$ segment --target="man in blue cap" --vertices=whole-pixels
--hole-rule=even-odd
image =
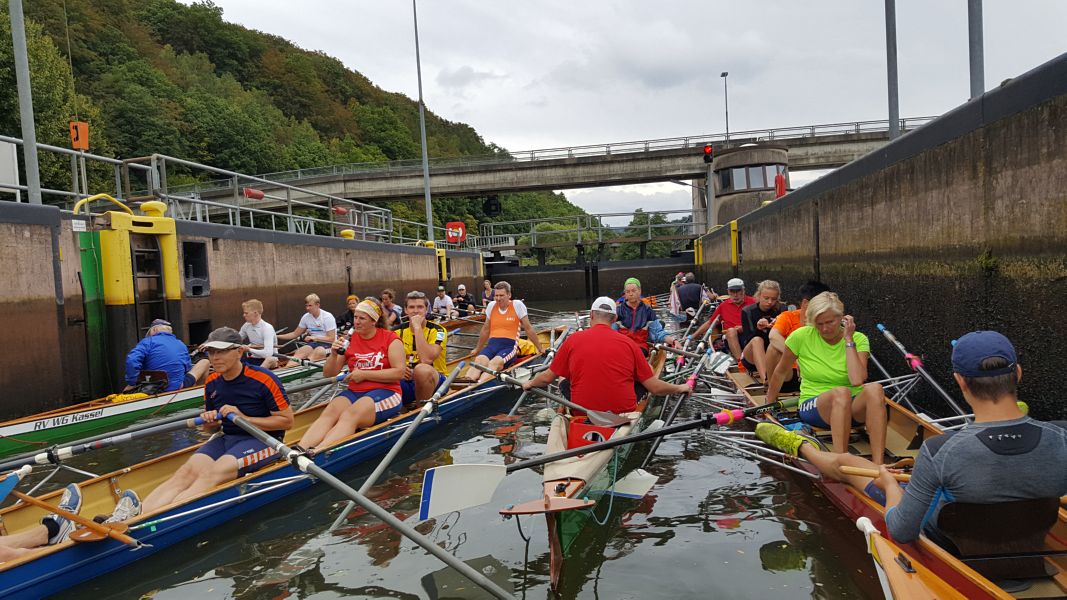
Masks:
[[[200,359],[195,365],[191,363],[188,347],[174,336],[171,323],[162,319],[155,319],[151,324],[146,336],[127,354],[124,392],[135,391],[147,378],[148,373],[165,373],[167,384],[164,391],[173,391],[181,388],[194,386],[203,380],[209,369],[209,360]]]
[[[949,502],[993,504],[1018,500],[1061,497],[1067,490],[1067,421],[1040,422],[1025,415],[1018,401],[1017,386],[1022,374],[1014,347],[1004,335],[991,331],[976,331],[960,337],[952,353],[953,376],[966,401],[974,411],[974,420],[958,430],[951,430],[926,440],[919,451],[909,484],[901,487],[887,469],[860,457],[823,451],[816,440],[769,423],[757,424],[756,433],[760,439],[790,455],[799,456],[815,464],[823,475],[863,490],[872,498],[886,506],[885,520],[889,532],[896,542],[906,543],[915,540],[924,527],[936,531],[937,515],[943,505]],[[842,465],[880,470],[877,479],[840,473]]]

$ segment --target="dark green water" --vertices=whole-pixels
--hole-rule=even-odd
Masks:
[[[613,507],[597,506],[597,518],[608,517],[605,526],[587,528],[564,567],[563,584],[558,594],[549,590],[547,534],[543,518],[520,517],[525,543],[514,519],[505,520],[496,513],[501,507],[532,499],[540,494],[540,474],[525,470],[507,477],[490,504],[422,523],[416,527],[455,556],[472,564],[520,598],[878,598],[881,594],[860,533],[803,479],[719,449],[700,430],[666,439],[648,468],[660,481],[643,501],[615,500]],[[365,514],[354,514],[335,535],[325,532],[346,501],[321,484],[276,503],[261,515],[244,517],[62,594],[59,598],[253,599],[312,598],[483,598],[488,596],[400,535]],[[396,515],[414,525],[423,470],[437,464],[509,462],[541,453],[548,427],[531,422],[541,403],[530,403],[522,409],[523,425],[517,429],[487,418],[508,410],[517,395],[507,391],[464,419],[416,439],[370,496]],[[80,464],[98,471],[166,452],[197,437],[192,431],[80,458]],[[373,463],[340,474],[356,488],[374,467]],[[631,453],[637,463],[649,449],[645,444]]]

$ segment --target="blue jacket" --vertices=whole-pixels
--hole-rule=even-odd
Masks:
[[[137,383],[140,372],[144,370],[155,371],[166,371],[168,378],[167,392],[181,388],[186,374],[192,367],[188,348],[171,333],[161,332],[143,339],[129,352],[126,358],[126,366],[125,381],[127,385],[133,385]]]

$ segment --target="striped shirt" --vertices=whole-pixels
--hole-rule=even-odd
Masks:
[[[232,380],[227,380],[215,371],[208,375],[205,386],[205,402],[206,410],[218,410],[224,405],[233,406],[247,417],[270,417],[272,412],[278,412],[289,408],[289,403],[281,382],[276,375],[269,370],[256,366],[244,365],[240,374]],[[223,432],[227,435],[248,435],[239,427],[227,420],[222,422]],[[266,432],[280,441],[284,436],[284,430]]]

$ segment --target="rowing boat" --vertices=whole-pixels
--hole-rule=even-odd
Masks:
[[[598,500],[616,492],[614,488],[633,445],[628,443],[613,450],[602,450],[545,464],[543,475],[543,494],[541,498],[506,508],[499,512],[504,515],[520,515],[545,514],[549,537],[551,586],[558,590],[564,562],[589,521],[599,518],[591,512]],[[642,431],[648,424],[654,411],[650,407],[651,396],[646,394],[639,402],[635,411],[620,416],[630,419],[628,423],[615,428],[613,433],[601,437],[619,438]],[[568,450],[568,428],[574,426],[566,415],[559,414],[553,420],[550,428],[545,455]],[[665,362],[665,353],[653,351],[649,359],[655,376],[659,377]]]
[[[132,563],[190,537],[200,534],[241,515],[255,511],[278,499],[313,485],[317,480],[309,477],[288,462],[278,461],[270,466],[212,489],[184,503],[141,515],[129,521],[129,535],[144,545],[135,551],[114,540],[87,542],[66,541],[60,544],[37,549],[15,560],[0,564],[0,598],[37,598],[50,595]],[[90,479],[80,484],[83,498],[82,515],[108,514],[114,510],[119,490],[133,489],[142,497],[171,476],[202,444],[197,444],[164,456]],[[333,474],[386,452],[421,411],[416,409],[354,434],[331,447],[319,450],[313,458],[315,464]],[[504,386],[499,380],[492,379],[482,383],[454,384],[451,392],[438,402],[435,418],[423,419],[413,433],[419,435],[440,424],[454,419],[485,402]],[[21,504],[0,511],[0,534],[17,533],[40,523],[46,511]],[[295,443],[326,407],[321,404],[296,412],[294,426],[285,434],[287,443]],[[540,357],[525,357],[507,370],[514,372],[534,365]],[[61,489],[40,498],[55,505],[61,494]],[[550,333],[546,331],[539,334],[547,346]]]
[[[203,385],[151,395],[133,393],[112,395],[74,405],[11,420],[0,423],[0,458],[16,453],[40,450],[44,447],[120,428],[146,417],[167,414],[203,404]],[[275,374],[284,382],[294,381],[319,371],[320,367],[305,365],[296,364],[276,370]]]
[[[1023,596],[1012,596],[924,535],[913,543],[895,545],[896,550],[907,562],[924,567],[907,579],[909,585],[921,585],[930,590],[950,589],[968,599],[1057,598],[1067,595],[1067,556],[1048,556],[1043,559],[1060,571],[1056,576],[1037,579]],[[887,461],[916,457],[923,441],[944,433],[940,428],[887,397],[888,417],[886,444]],[[815,484],[840,511],[853,521],[866,517],[883,536],[886,532],[884,517],[885,508],[859,490],[848,485],[820,477],[817,469],[809,463],[801,461],[797,466],[815,475]],[[747,374],[734,369],[729,376],[751,406],[765,404],[764,390]],[[1067,549],[1067,512],[1061,507],[1057,521],[1046,537],[1045,551],[1062,551]],[[870,448],[864,435],[852,435],[849,441],[849,452],[870,458]],[[794,415],[780,412],[764,414],[766,418],[778,421],[791,419]],[[907,587],[893,588],[894,598],[908,598]],[[830,432],[826,430],[815,430],[816,437],[828,441]],[[960,596],[947,593],[928,596],[938,598],[952,598]]]

